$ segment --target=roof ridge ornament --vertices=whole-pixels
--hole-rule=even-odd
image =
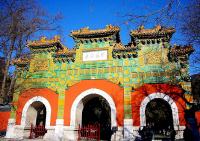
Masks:
[[[138,28],[139,31],[144,30],[144,25],[140,25]]]
[[[110,24],[106,25],[106,28],[105,29],[109,30],[113,29],[117,28],[116,27]]]
[[[185,55],[187,54],[190,55],[193,51],[194,53],[194,49],[191,45],[187,45],[183,46],[174,44],[174,45],[171,49],[171,54],[181,56],[181,55]]]
[[[88,27],[84,27],[80,29],[80,32],[88,32],[89,31],[89,27],[87,26]]]
[[[55,35],[53,38],[49,39],[47,37],[43,36],[41,36],[39,40],[28,41],[27,43],[27,47],[29,47],[30,48],[32,52],[36,53],[47,52],[52,52],[53,50],[53,52],[57,51],[61,49],[62,50],[64,48],[68,48],[66,47],[61,43],[61,39],[59,35]]]
[[[159,25],[156,25],[154,29],[156,30],[154,31],[161,31],[163,27],[162,26],[158,24]]]

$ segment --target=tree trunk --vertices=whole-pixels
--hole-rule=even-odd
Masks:
[[[9,67],[11,60],[12,53],[14,48],[15,38],[14,38],[11,40],[10,49],[8,53],[8,56],[7,56],[5,68],[4,75],[2,83],[1,94],[1,98],[3,99],[3,103],[4,102],[6,94],[6,89],[5,91],[6,87],[6,82],[8,74]]]
[[[16,78],[15,80],[16,74],[16,72],[14,72],[14,73],[11,80],[8,92],[7,93],[7,98],[8,96],[7,102],[11,102],[12,101],[11,96],[14,88],[15,82]]]
[[[11,96],[14,88],[16,77],[16,68],[15,70],[11,79],[11,80],[7,94],[7,102],[11,102],[12,98],[11,100],[12,97]],[[16,58],[17,58],[21,56],[22,56],[22,48],[23,44],[22,43],[22,35],[20,35],[18,49],[18,53],[17,51]]]

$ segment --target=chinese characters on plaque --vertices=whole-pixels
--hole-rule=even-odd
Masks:
[[[108,53],[107,55],[107,50],[101,50],[99,51],[93,51],[83,52],[83,61],[94,61],[103,60],[107,60]]]

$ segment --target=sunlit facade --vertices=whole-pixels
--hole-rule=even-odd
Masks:
[[[75,44],[73,49],[69,49],[62,44],[58,35],[51,39],[43,37],[40,40],[27,42],[27,46],[31,49],[31,54],[30,58],[20,58],[14,61],[18,71],[15,92],[13,101],[14,105],[9,122],[6,136],[11,138],[28,136],[28,129],[31,124],[37,125],[42,123],[47,129],[46,138],[53,136],[53,135],[66,140],[77,140],[77,130],[78,126],[92,122],[100,122],[102,127],[107,126],[110,130],[115,129],[116,131],[110,134],[112,139],[134,138],[139,136],[138,131],[140,127],[143,127],[150,123],[157,124],[147,114],[147,110],[150,102],[157,103],[159,100],[167,105],[170,118],[168,126],[177,131],[176,138],[182,138],[185,125],[184,111],[187,107],[186,102],[192,100],[190,89],[191,85],[188,70],[188,60],[189,56],[193,50],[191,46],[182,46],[170,45],[170,40],[175,30],[172,28],[165,28],[158,25],[151,29],[146,29],[142,26],[137,29],[130,32],[130,41],[127,45],[123,45],[120,40],[120,30],[118,26],[107,25],[104,29],[92,30],[88,28],[84,28],[71,32],[70,36],[74,39]],[[98,105],[93,113],[90,103],[95,109],[95,103]],[[104,107],[100,106],[103,102],[106,106]],[[90,120],[87,119],[93,116]]]

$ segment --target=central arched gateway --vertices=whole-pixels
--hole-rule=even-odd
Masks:
[[[82,100],[83,102],[82,120],[82,126],[95,125],[97,125],[97,123],[100,127],[100,139],[103,140],[110,140],[112,132],[111,131],[111,110],[109,105],[107,101],[102,97],[98,95],[89,95]]]
[[[100,123],[101,125],[106,123],[109,126],[111,126],[111,118],[110,114],[111,112],[110,107],[106,100],[102,97],[97,95],[91,95],[91,97],[89,96],[85,98],[84,97],[83,105],[84,107],[82,113],[82,125],[86,125],[91,124]]]
[[[83,125],[96,124],[100,124],[100,138],[103,140],[110,140],[112,132],[111,131],[111,127],[117,126],[116,117],[116,109],[115,104],[112,98],[105,92],[99,89],[93,88],[83,92],[77,97],[73,103],[71,111],[71,120],[70,125],[73,126]]]
[[[106,100],[107,105],[110,110],[110,120],[111,127],[117,126],[116,115],[116,109],[115,104],[112,98],[105,92],[99,89],[93,88],[91,89],[89,89],[81,93],[74,101],[72,105],[70,119],[70,126],[77,127],[80,123],[80,126],[83,122],[82,123],[83,115],[82,115],[84,107],[87,102],[93,100],[91,99],[97,98],[104,99],[105,102]]]

